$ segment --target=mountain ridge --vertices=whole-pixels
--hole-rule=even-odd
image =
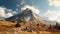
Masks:
[[[32,10],[31,10],[27,8],[26,10],[22,11],[22,13],[20,13],[9,18],[5,19],[6,20],[12,20],[13,21],[21,19],[25,21],[25,20],[29,21],[30,20],[39,19],[37,14],[33,13]]]

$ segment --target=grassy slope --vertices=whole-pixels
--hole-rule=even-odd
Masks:
[[[19,27],[20,28],[11,27],[13,26],[17,23],[13,23],[8,21],[3,20],[5,21],[0,21],[0,34],[60,34],[60,32],[56,32],[52,30],[53,31],[42,31],[34,32],[33,30],[33,32],[21,31],[22,26],[21,28]],[[27,26],[26,24],[25,26]],[[35,28],[35,27],[34,26],[34,28]]]

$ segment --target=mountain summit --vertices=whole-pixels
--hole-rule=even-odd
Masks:
[[[27,8],[26,9],[22,11],[22,12],[15,15],[11,17],[6,19],[6,20],[13,21],[19,21],[17,20],[22,21],[31,21],[37,19],[39,20],[39,18],[38,14],[34,13],[31,9]]]

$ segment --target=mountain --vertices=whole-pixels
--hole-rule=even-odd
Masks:
[[[25,8],[27,9],[22,11],[22,12],[15,15],[9,18],[4,19],[6,20],[13,21],[32,21],[36,19],[40,20],[39,19],[39,16],[31,10],[29,8]]]

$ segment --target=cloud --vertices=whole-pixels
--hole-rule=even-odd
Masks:
[[[49,6],[51,6],[60,7],[60,0],[49,0]]]
[[[7,18],[13,16],[13,14],[9,13],[8,12],[5,16],[6,19]],[[6,16],[7,16],[8,17],[6,17]]]
[[[26,3],[26,1],[22,0],[22,2],[20,4],[22,5]]]
[[[27,5],[25,6],[20,10],[26,10],[26,8],[28,8],[33,11],[33,13],[39,14],[40,12],[38,9],[32,6]]]
[[[60,20],[60,19],[57,18],[60,18],[60,10],[52,11],[53,10],[49,10],[43,15],[46,17],[51,21],[56,21]]]
[[[0,7],[0,17],[8,18],[12,16],[13,16],[13,13],[15,16],[16,12],[16,11],[11,10],[13,9],[8,9],[4,7]]]
[[[49,0],[49,6],[52,7],[56,7],[54,9],[50,10],[49,10],[44,14],[46,18],[47,16],[47,18],[52,21],[56,21],[60,22],[60,0]]]
[[[5,8],[0,7],[0,15],[1,17],[5,17],[5,11],[4,13],[5,9]]]

